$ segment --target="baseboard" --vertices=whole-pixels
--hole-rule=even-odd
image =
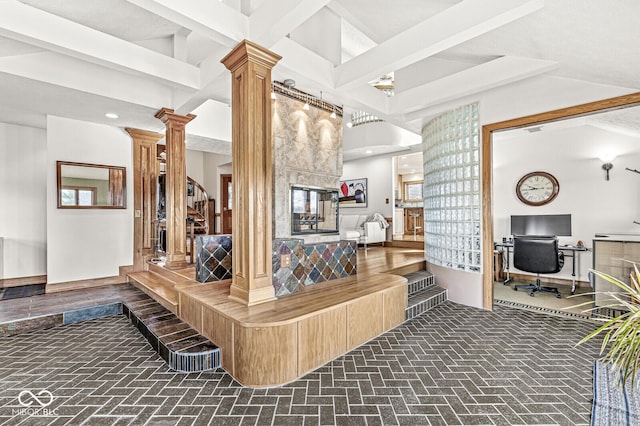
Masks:
[[[21,286],[30,285],[43,284],[47,282],[47,275],[39,275],[37,276],[22,277],[14,278],[0,279],[0,288],[18,287]]]
[[[556,278],[551,276],[545,275],[540,276],[542,282],[547,283],[559,285],[572,286],[572,279]],[[516,273],[510,273],[510,277],[511,279],[527,281],[536,281],[536,275],[531,275]],[[590,288],[590,285],[588,281],[580,281],[576,280],[576,288]]]
[[[45,293],[51,293],[67,291],[90,288],[110,285],[123,284],[128,282],[127,275],[129,272],[133,272],[134,268],[133,265],[119,266],[119,274],[121,275],[107,277],[56,283],[47,283]]]

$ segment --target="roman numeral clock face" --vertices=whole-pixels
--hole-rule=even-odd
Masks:
[[[518,182],[516,186],[516,193],[519,199],[525,204],[533,206],[539,206],[544,205],[552,201],[558,195],[559,189],[559,184],[557,179],[551,174],[544,172],[531,172],[522,177]]]

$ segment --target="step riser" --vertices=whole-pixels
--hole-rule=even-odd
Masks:
[[[408,282],[408,305],[405,311],[405,319],[408,320],[416,317],[422,314],[440,304],[448,300],[448,290],[438,287],[435,283],[435,276],[426,270],[413,271],[404,275]]]
[[[130,276],[129,279],[129,283],[140,290],[174,313],[177,314],[178,308],[177,304],[171,301],[167,300],[160,296],[151,289],[147,287],[142,283],[138,281],[134,278]]]
[[[156,264],[151,263],[147,265],[149,266],[149,271],[154,273],[172,282],[175,285],[184,282],[186,278],[178,274]]]
[[[412,306],[408,307],[405,311],[405,319],[408,320],[416,317],[435,307],[444,302],[448,300],[448,290],[445,289],[440,293],[426,300],[420,302]]]
[[[418,281],[408,283],[408,295],[410,296],[414,294],[431,286],[435,285],[435,280],[433,275],[425,278]]]
[[[131,322],[147,340],[153,348],[165,361],[172,370],[185,373],[207,371],[214,370],[221,367],[221,352],[219,348],[202,352],[176,351],[170,349],[163,341],[163,337],[158,336],[154,331],[150,330],[145,320],[139,319],[136,313],[124,304],[123,314],[129,318]]]

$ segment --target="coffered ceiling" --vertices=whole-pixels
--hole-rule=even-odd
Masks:
[[[634,91],[640,88],[640,57],[637,53],[640,28],[635,21],[640,14],[640,2],[621,0],[429,0],[189,0],[0,0],[0,122],[45,127],[48,114],[100,123],[160,131],[164,126],[152,116],[161,107],[171,107],[179,113],[198,113],[198,124],[193,126],[194,146],[205,146],[208,138],[223,150],[229,137],[229,119],[230,74],[219,61],[241,40],[247,38],[283,56],[272,72],[275,80],[295,79],[297,88],[346,107],[344,111],[365,110],[414,133],[446,103],[546,75],[582,84],[586,87],[606,85]],[[388,97],[367,83],[388,72],[395,72],[396,96]],[[110,121],[103,114],[116,111],[120,118]]]

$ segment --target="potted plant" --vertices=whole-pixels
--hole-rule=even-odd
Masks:
[[[590,312],[603,307],[623,312],[619,315],[608,318],[595,318],[605,323],[583,338],[578,344],[581,344],[601,335],[603,336],[600,352],[603,361],[611,366],[623,387],[630,381],[632,388],[640,370],[640,273],[636,264],[632,261],[634,269],[630,275],[631,281],[629,285],[610,275],[596,271],[591,271],[596,275],[620,288],[620,292],[597,292],[597,294],[609,296],[604,300],[600,300],[606,304],[586,310]],[[575,306],[583,306],[592,303],[587,302]]]

